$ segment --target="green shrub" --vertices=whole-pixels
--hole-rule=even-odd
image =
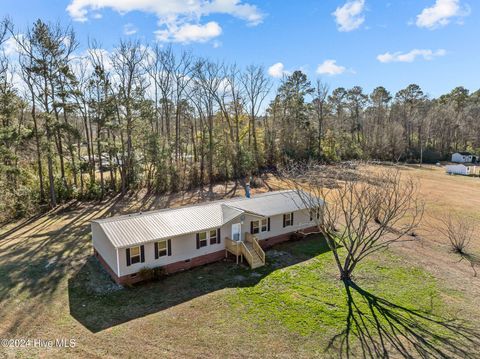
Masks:
[[[154,275],[154,279],[160,279],[166,276],[166,272],[164,268],[162,267],[155,267],[154,269],[153,267]]]
[[[64,179],[57,177],[54,181],[55,191],[57,196],[57,200],[60,201],[65,201],[70,199],[71,197],[71,191],[68,187]]]
[[[138,272],[138,274],[142,280],[143,281],[150,281],[155,279],[155,272],[153,268],[143,267]]]
[[[144,267],[139,270],[138,274],[142,280],[143,281],[152,281],[160,279],[165,276],[165,271],[163,267],[158,267],[152,268]]]
[[[102,194],[101,187],[97,182],[93,181],[92,181],[88,183],[86,190],[82,194],[82,198],[87,200],[91,200],[100,199]]]
[[[15,192],[14,209],[14,218],[21,218],[30,215],[34,213],[39,210],[38,203],[38,193],[35,191],[28,188],[24,186],[20,186]]]
[[[19,185],[17,189],[6,188],[4,185],[0,183],[0,222],[9,221],[9,220],[22,218],[36,213],[39,209],[39,193],[34,189],[32,189],[24,185]]]

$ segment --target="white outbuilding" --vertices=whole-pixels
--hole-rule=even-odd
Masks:
[[[476,171],[476,166],[461,164],[456,164],[452,165],[448,165],[446,166],[446,170],[447,174],[467,175],[474,174]]]
[[[457,163],[471,163],[476,161],[476,158],[472,153],[468,152],[455,152],[457,153],[453,153],[452,156],[451,161]]]

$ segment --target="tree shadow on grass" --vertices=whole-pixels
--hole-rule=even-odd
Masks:
[[[264,277],[276,270],[302,262],[328,251],[328,246],[323,238],[318,235],[310,235],[298,241],[285,243],[277,245],[266,253],[267,265],[253,270],[242,265],[238,267],[233,260],[225,260],[194,268],[168,276],[160,280],[124,288],[115,284],[94,256],[90,256],[83,266],[68,280],[68,290],[70,313],[75,319],[92,332],[97,332],[151,314],[159,312],[202,296],[222,289],[254,286]]]
[[[425,311],[410,309],[381,298],[361,288],[354,283],[345,283],[348,310],[345,329],[330,340],[327,351],[337,352],[339,357],[387,358],[391,357],[418,358],[478,358],[480,354],[480,331],[458,320],[446,319]]]

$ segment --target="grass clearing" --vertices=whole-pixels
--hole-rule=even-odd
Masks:
[[[389,252],[383,252],[375,258],[371,258],[360,265],[357,274],[361,288],[354,285],[348,289],[338,279],[333,259],[329,253],[324,253],[309,260],[271,273],[253,287],[240,288],[229,296],[231,305],[244,320],[253,323],[256,331],[269,331],[273,328],[279,328],[295,337],[299,337],[314,352],[360,355],[364,351],[369,352],[369,357],[382,357],[386,349],[389,353],[419,355],[425,353],[432,355],[472,355],[469,350],[463,351],[462,341],[457,342],[457,335],[462,332],[476,335],[476,331],[460,324],[452,328],[448,323],[453,314],[439,294],[444,290],[432,276],[417,266],[409,265],[401,258]],[[296,244],[293,250],[299,252],[319,243],[315,240]],[[348,348],[341,344],[348,339],[350,343]],[[391,327],[392,321],[399,327],[397,331]],[[377,341],[382,335],[387,338],[381,343]],[[453,293],[458,298],[462,298],[461,293]],[[424,337],[432,347],[423,343]],[[477,336],[475,342],[480,342]]]
[[[219,262],[168,277],[163,280],[132,288],[120,288],[113,283],[92,255],[89,221],[97,217],[176,205],[201,200],[197,192],[180,197],[133,198],[115,199],[99,203],[78,205],[4,227],[0,233],[0,338],[76,338],[76,348],[46,350],[41,348],[7,349],[0,353],[15,357],[123,357],[127,351],[133,357],[276,357],[337,357],[349,352],[356,356],[383,357],[385,348],[393,356],[463,357],[478,358],[478,318],[480,314],[480,279],[473,277],[470,266],[452,254],[440,236],[425,226],[420,232],[420,240],[392,247],[389,251],[379,253],[360,265],[354,274],[357,287],[346,288],[337,278],[337,270],[324,242],[313,236],[308,239],[279,245],[267,252],[268,265],[253,271],[230,262]],[[433,216],[449,204],[472,215],[478,214],[480,198],[471,196],[480,184],[478,179],[447,176],[439,169],[407,168],[403,170],[419,178],[429,215]],[[473,254],[479,253],[480,246],[472,245]],[[272,179],[268,185],[279,188]],[[232,188],[220,188],[226,192]]]
[[[441,289],[433,277],[417,266],[407,265],[403,259],[390,252],[384,252],[377,258],[366,261],[358,268],[358,281],[362,287],[352,289],[350,300],[343,282],[339,281],[332,257],[323,239],[317,235],[312,235],[304,240],[282,244],[267,252],[269,265],[253,271],[228,261],[205,266],[171,276],[159,281],[124,289],[114,285],[96,261],[89,261],[69,282],[68,290],[70,314],[93,334],[118,328],[115,337],[127,336],[129,322],[149,319],[160,325],[158,313],[165,313],[186,305],[195,313],[191,319],[190,328],[199,324],[196,340],[219,356],[223,347],[217,347],[209,336],[214,332],[217,339],[220,332],[230,337],[228,346],[224,349],[234,354],[235,350],[253,355],[266,355],[274,349],[269,344],[273,337],[282,338],[283,344],[281,348],[275,348],[276,354],[305,355],[294,347],[306,348],[308,353],[321,353],[332,355],[347,350],[338,346],[335,338],[345,333],[350,315],[361,315],[366,323],[364,330],[374,333],[379,330],[388,330],[388,315],[403,316],[409,311],[413,313],[423,313],[429,317],[415,319],[414,323],[403,323],[406,327],[414,331],[421,327],[422,335],[429,334],[431,343],[439,345],[438,338],[454,338],[451,330],[438,323],[445,323],[453,317],[440,296]],[[347,353],[358,354],[362,349],[359,327],[353,327],[348,335],[353,336]],[[376,308],[370,313],[369,295],[388,304],[388,308]],[[257,349],[247,338],[263,338]],[[457,346],[448,345],[443,350],[449,354],[455,353]],[[392,337],[401,342],[405,339],[402,334],[391,332]],[[384,344],[386,349],[393,350],[393,342]],[[205,308],[206,302],[217,303],[211,308]],[[379,315],[379,325],[375,324],[374,315]],[[350,314],[352,302],[356,306]],[[285,348],[287,344],[291,347],[287,353]],[[371,293],[382,294],[377,298]],[[240,336],[233,336],[240,329]],[[454,294],[461,299],[461,293]],[[171,329],[178,334],[178,328]],[[203,317],[207,311],[208,318]]]
[[[336,279],[337,274],[334,262],[329,255],[322,255],[306,263],[273,272],[253,287],[241,288],[231,296],[231,303],[238,308],[240,312],[245,312],[250,320],[256,318],[268,327],[271,325],[284,327],[293,333],[308,336],[344,328],[348,309],[344,283]],[[401,260],[391,254],[386,254],[387,261],[370,260],[364,263],[359,269],[360,282],[364,289],[381,293],[382,298],[408,308],[430,312],[434,311],[438,314],[445,314],[444,306],[438,296],[439,290],[433,278],[421,269],[413,267],[407,268],[401,267]],[[365,302],[359,306],[362,311],[368,310]]]

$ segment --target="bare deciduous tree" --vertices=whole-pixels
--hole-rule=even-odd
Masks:
[[[439,232],[449,240],[452,251],[464,255],[466,250],[476,233],[476,224],[473,219],[454,212],[447,212],[440,217],[441,224],[436,227]]]
[[[126,136],[126,141],[123,141],[123,131],[121,132],[122,144],[121,188],[123,195],[135,181],[136,174],[134,170],[135,160],[135,150],[133,142],[133,134],[135,125],[135,121],[138,117],[137,107],[141,99],[141,94],[145,91],[144,76],[144,68],[143,64],[146,52],[144,47],[137,41],[121,41],[111,58],[114,73],[118,79],[116,83],[118,94],[117,98],[118,118],[119,123]]]
[[[318,147],[317,152],[319,158],[322,158],[322,142],[324,129],[324,125],[325,119],[328,113],[327,102],[329,91],[329,86],[325,83],[318,79],[317,80],[314,93],[313,92],[314,99],[312,103],[313,105],[318,127],[317,144]]]
[[[256,124],[261,107],[264,100],[268,94],[271,88],[271,84],[265,73],[263,66],[249,65],[241,76],[241,82],[243,86],[246,99],[245,106],[250,117],[249,130],[249,145],[250,143],[250,132],[253,139],[253,151],[257,167],[261,167],[262,162],[259,158],[259,152],[258,148]]]
[[[362,260],[406,236],[411,234],[423,216],[423,203],[418,196],[417,183],[412,178],[401,174],[399,170],[394,168],[374,168],[362,166],[357,169],[334,169],[328,166],[310,165],[305,168],[297,167],[288,171],[288,180],[298,193],[305,205],[313,211],[311,216],[331,249],[340,273],[340,278],[347,282],[351,280],[353,271]]]
[[[29,28],[20,30],[7,18],[0,21],[0,85],[4,98],[0,103],[0,156],[11,170],[0,173],[0,184],[8,187],[22,179],[25,190],[8,193],[16,199],[21,192],[35,201],[14,199],[22,207],[25,202],[32,209],[48,203],[52,207],[75,198],[102,198],[108,182],[111,193],[144,187],[156,193],[185,189],[208,183],[211,188],[220,181],[236,180],[297,161],[324,161],[329,163],[344,160],[417,161],[431,163],[448,159],[453,151],[474,151],[480,144],[480,91],[472,92],[461,86],[438,98],[429,98],[418,85],[413,84],[393,95],[380,85],[370,94],[364,93],[361,87],[329,89],[328,85],[318,80],[315,87],[301,70],[286,74],[276,90],[262,67],[255,65],[244,67],[215,62],[159,44],[146,44],[135,41],[121,41],[110,53],[92,39],[87,54],[81,55],[72,27],[38,21]],[[5,191],[0,191],[0,203],[13,202],[1,196]]]

